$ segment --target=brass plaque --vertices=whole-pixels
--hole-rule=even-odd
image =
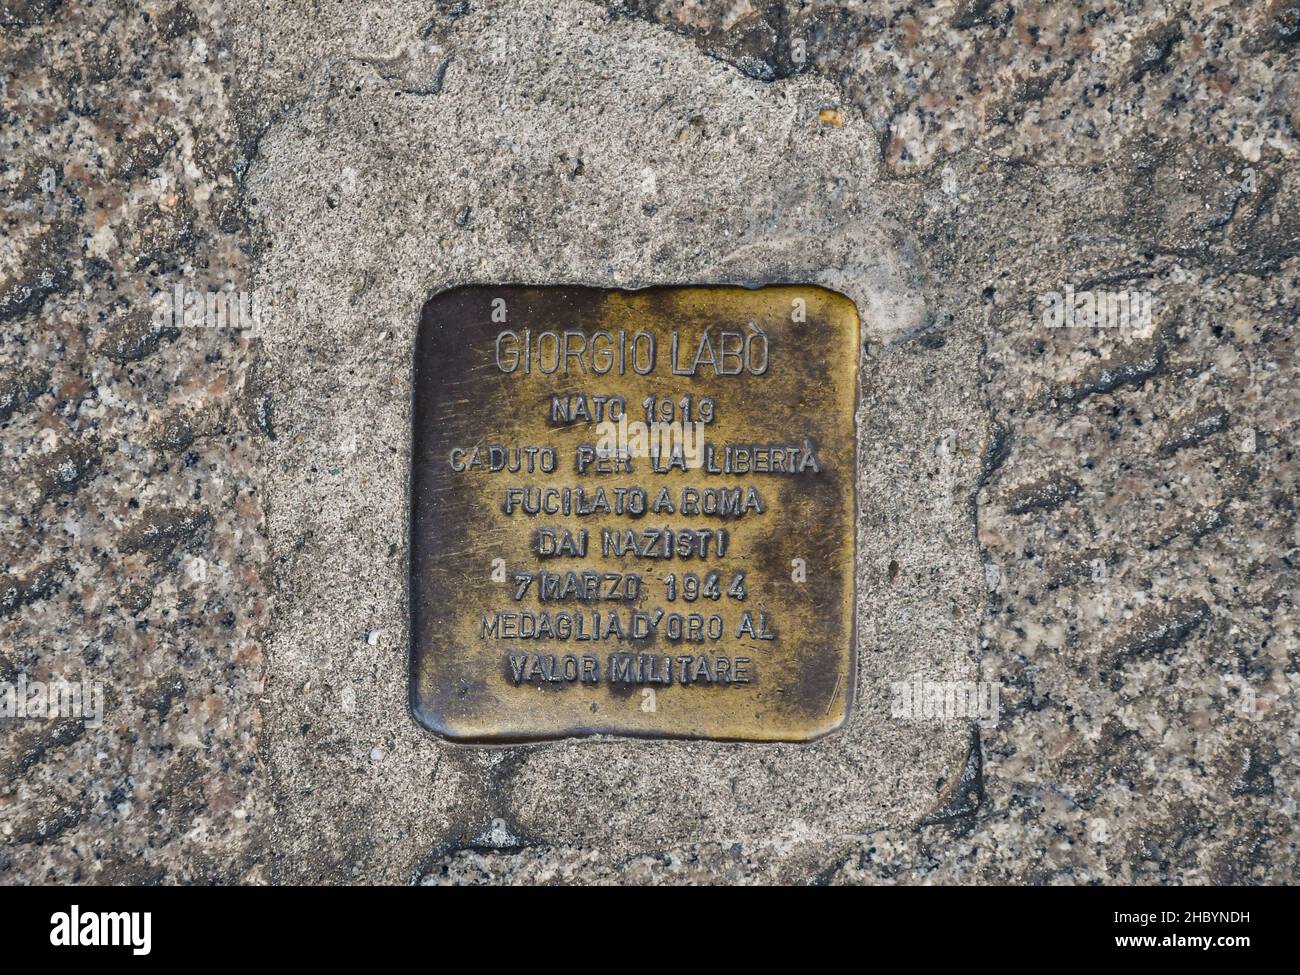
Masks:
[[[480,286],[442,292],[424,306],[415,351],[411,486],[411,705],[416,719],[439,736],[462,742],[507,743],[592,735],[807,742],[838,728],[848,715],[854,685],[855,411],[860,328],[854,304],[844,296],[816,287],[663,287],[631,292],[571,287]]]

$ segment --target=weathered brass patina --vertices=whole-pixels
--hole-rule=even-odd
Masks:
[[[632,292],[570,287],[483,286],[443,292],[424,305],[415,354],[411,499],[411,703],[416,719],[441,736],[463,742],[504,743],[598,734],[761,741],[807,741],[836,729],[848,715],[854,684],[855,408],[860,329],[855,308],[844,296],[817,287],[664,287]]]

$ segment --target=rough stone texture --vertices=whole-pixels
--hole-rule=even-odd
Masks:
[[[1300,12],[1293,3],[613,3],[251,4],[0,5],[0,141],[0,680],[61,674],[106,682],[106,722],[0,722],[0,880],[421,882],[1277,883],[1297,880],[1296,361]],[[849,727],[812,747],[590,742],[503,749],[449,748],[417,729],[404,710],[405,461],[410,342],[423,298],[450,284],[504,280],[628,286],[695,281],[815,280],[853,296],[864,316],[859,593],[860,695]],[[148,296],[177,283],[276,296],[261,331],[151,327]],[[893,719],[889,684],[917,677],[995,681],[1003,709],[995,727]],[[1037,296],[1069,286],[1150,290],[1155,329],[1045,328]]]
[[[260,706],[269,566],[256,457],[261,447],[238,408],[254,352],[246,336],[231,331],[153,329],[148,297],[181,279],[200,289],[244,282],[248,264],[247,236],[223,222],[243,205],[229,150],[237,131],[226,103],[231,65],[206,52],[216,29],[176,13],[188,8],[7,3],[0,7],[4,85],[0,111],[0,378],[0,576],[0,677],[103,681],[107,708],[103,724],[0,720],[0,878],[7,882],[245,881],[266,877],[259,863]]]

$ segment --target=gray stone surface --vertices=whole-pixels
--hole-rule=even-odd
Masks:
[[[1296,557],[1297,67],[1300,13],[1289,3],[1113,4],[488,3],[264,5],[240,2],[96,7],[3,3],[0,189],[0,681],[56,675],[105,682],[108,712],[98,729],[76,721],[0,721],[0,879],[4,882],[789,882],[1278,883],[1296,880]],[[490,750],[447,746],[418,729],[405,710],[405,489],[410,349],[419,305],[437,289],[468,282],[576,282],[598,285],[770,280],[818,281],[852,296],[863,314],[859,564],[860,693],[848,727],[811,747],[593,741]],[[152,327],[149,296],[176,283],[198,290],[231,286],[269,298],[260,330]],[[1154,329],[1046,328],[1037,297],[1066,286],[1150,291]],[[997,724],[896,718],[890,685],[917,679],[987,681],[1001,692]]]

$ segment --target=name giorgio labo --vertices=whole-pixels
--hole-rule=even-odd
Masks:
[[[535,371],[547,375],[651,375],[660,367],[661,344],[653,333],[645,331],[600,330],[590,333],[573,330],[536,332],[527,329],[499,331],[495,344],[495,365],[500,372],[528,375]],[[694,338],[672,331],[669,342],[667,361],[673,376],[763,376],[769,368],[769,337],[751,321],[747,330],[721,330],[714,335],[707,329]]]

